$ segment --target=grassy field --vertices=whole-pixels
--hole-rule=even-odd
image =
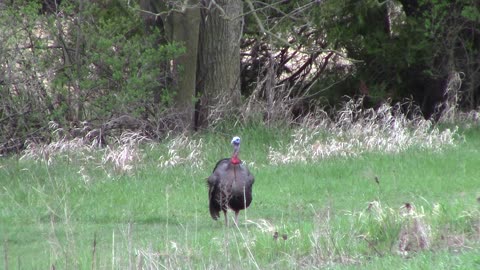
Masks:
[[[295,130],[283,128],[249,127],[235,130],[232,134],[218,133],[198,134],[192,137],[177,137],[161,143],[126,144],[122,147],[97,150],[87,147],[78,148],[65,142],[49,149],[33,145],[21,156],[0,159],[0,230],[3,262],[0,268],[9,269],[202,269],[311,269],[321,268],[346,269],[480,269],[480,169],[480,129],[474,127],[457,131],[453,144],[430,147],[418,147],[414,144],[400,151],[384,151],[377,149],[339,154],[301,157],[310,150],[314,153],[330,135],[318,134],[299,143]],[[253,203],[249,209],[241,212],[239,226],[225,227],[222,221],[213,221],[209,215],[205,181],[217,160],[231,154],[229,142],[233,135],[242,136],[241,158],[245,161],[256,178]],[[282,156],[296,156],[301,158],[284,160]]]

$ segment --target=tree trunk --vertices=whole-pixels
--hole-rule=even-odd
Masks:
[[[241,0],[202,0],[200,32],[199,44],[197,78],[197,94],[200,98],[197,109],[196,122],[196,128],[208,126],[220,117],[230,112],[234,112],[240,103],[240,39],[242,32],[242,20],[243,4]]]
[[[178,128],[185,130],[193,128],[194,103],[197,69],[197,57],[200,17],[200,10],[198,5],[195,5],[196,0],[189,0],[182,9],[181,11],[173,11],[167,16],[165,28],[168,36],[171,40],[179,43],[185,47],[185,53],[180,57],[174,61],[173,66],[175,72],[178,76],[175,81],[176,85],[175,89],[176,93],[174,97],[175,110],[180,119]]]
[[[200,10],[198,0],[187,0],[182,2],[178,1],[176,8],[168,9],[166,1],[144,0],[140,0],[140,5],[142,9],[149,12],[142,13],[146,24],[163,28],[169,42],[175,42],[185,47],[185,53],[174,61],[171,66],[176,76],[173,81],[173,87],[175,91],[174,100],[174,109],[179,121],[176,121],[176,127],[180,130],[187,130],[193,127],[194,103],[197,69],[197,61],[200,19]],[[154,98],[159,99],[160,93],[160,89],[156,93]],[[156,14],[163,14],[160,21]]]

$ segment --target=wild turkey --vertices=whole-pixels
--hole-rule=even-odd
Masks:
[[[240,146],[240,137],[234,137],[231,142],[233,146],[233,153],[231,158],[226,158],[218,161],[211,176],[209,177],[207,182],[209,191],[209,208],[211,216],[214,220],[218,220],[220,211],[223,211],[225,218],[225,224],[228,225],[227,210],[229,208],[235,212],[235,224],[237,224],[239,211],[248,208],[252,200],[252,186],[254,182],[254,178],[253,176],[238,157]]]

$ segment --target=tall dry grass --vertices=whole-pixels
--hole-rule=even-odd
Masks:
[[[204,148],[204,144],[202,139],[193,139],[189,137],[184,134],[181,134],[167,141],[167,146],[168,150],[165,155],[160,156],[159,161],[159,167],[164,168],[173,167],[181,165],[188,165],[194,168],[202,168],[204,163],[203,158]]]
[[[333,118],[324,110],[319,110],[304,117],[301,123],[295,127],[290,141],[286,144],[270,148],[267,159],[274,165],[296,162],[313,162],[334,156],[347,157],[354,157],[366,152],[397,153],[411,148],[430,149],[438,150],[446,146],[453,146],[459,137],[457,127],[442,129],[432,121],[424,119],[418,109],[410,103],[402,104],[396,104],[384,103],[377,109],[370,108],[366,109],[362,107],[363,99],[348,99]],[[155,145],[153,141],[138,132],[124,131],[119,138],[113,138],[113,143],[104,148],[98,148],[96,143],[86,139],[78,138],[69,139],[65,136],[58,136],[57,140],[47,144],[40,144],[29,142],[20,159],[27,159],[42,160],[50,164],[60,157],[85,161],[96,160],[95,153],[101,153],[101,166],[112,167],[115,172],[131,172],[143,159],[139,145],[146,144]],[[196,168],[202,168],[204,164],[204,156],[205,146],[202,139],[194,139],[184,134],[180,134],[167,139],[167,152],[159,157],[158,167],[165,168],[188,164]],[[61,133],[57,125],[52,125],[52,133]]]
[[[295,129],[290,143],[275,148],[271,147],[268,155],[271,164],[282,164],[294,162],[305,162],[315,161],[335,156],[348,157],[357,156],[365,152],[397,153],[412,148],[431,149],[438,150],[446,146],[454,146],[458,128],[446,128],[442,130],[430,120],[426,120],[412,104],[394,104],[384,103],[377,109],[363,109],[363,99],[348,99],[333,119],[324,111],[320,110],[305,117],[299,127]],[[402,108],[408,107],[407,112]]]
[[[143,144],[151,143],[153,141],[139,132],[126,131],[121,133],[118,138],[112,138],[113,143],[103,148],[99,146],[98,142],[88,139],[88,134],[84,137],[74,138],[64,135],[63,129],[51,121],[50,125],[51,131],[56,139],[49,143],[36,143],[32,141],[27,141],[25,150],[21,153],[20,160],[33,160],[37,162],[44,162],[48,165],[53,165],[58,161],[65,161],[69,164],[73,164],[78,165],[80,169],[77,173],[82,176],[85,182],[89,182],[90,178],[85,169],[88,165],[95,164],[110,174],[110,171],[121,173],[127,173],[133,171],[136,167],[140,165],[143,158],[141,146]]]

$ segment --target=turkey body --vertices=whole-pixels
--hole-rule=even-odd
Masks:
[[[239,211],[248,208],[252,201],[252,188],[254,181],[254,177],[242,163],[235,164],[229,157],[218,161],[212,173],[207,182],[209,191],[209,206],[211,217],[216,221],[220,215],[220,211],[224,212],[226,225],[228,224],[227,215],[227,209],[232,209],[235,213],[235,223],[237,223]]]

